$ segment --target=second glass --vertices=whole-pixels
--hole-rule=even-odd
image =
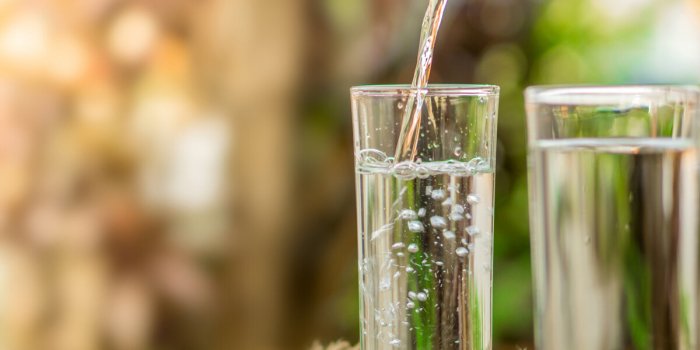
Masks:
[[[357,184],[362,333],[361,338],[362,349],[452,349],[491,350],[491,300],[493,233],[493,208],[498,88],[494,86],[477,86],[435,85],[419,91],[408,86],[373,86],[352,88]],[[423,94],[424,100],[420,114],[414,147],[415,157],[407,161],[396,161],[397,147],[405,117],[415,115],[405,111],[417,93]]]
[[[697,149],[693,136],[698,120],[698,94],[695,88],[668,86],[610,86],[606,87],[533,87],[526,91],[528,121],[531,233],[535,302],[535,333],[537,348],[541,350],[698,349],[698,175]]]

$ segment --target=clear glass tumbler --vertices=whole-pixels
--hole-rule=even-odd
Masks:
[[[352,94],[357,186],[361,307],[361,349],[491,349],[491,312],[494,178],[498,93],[498,87],[481,85],[434,85],[418,91],[407,86],[369,86],[352,88]],[[406,105],[413,102],[417,92],[425,97],[419,117],[414,157],[400,162],[395,161],[403,122],[406,115]]]
[[[693,139],[698,123],[698,90],[691,87],[669,86],[608,86],[604,87],[533,87],[526,90],[529,145],[530,219],[535,301],[535,335],[538,350],[698,349],[698,176],[697,147]]]

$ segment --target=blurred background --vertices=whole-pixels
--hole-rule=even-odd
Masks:
[[[349,86],[373,83],[408,83],[412,79],[425,0],[0,0],[0,350],[180,349],[305,349],[316,339],[325,342],[337,339],[358,340],[358,306],[354,185]],[[490,83],[502,86],[499,138],[494,283],[494,337],[500,349],[532,348],[523,87],[532,84],[571,83],[700,83],[700,0],[451,0],[437,46],[432,82]]]

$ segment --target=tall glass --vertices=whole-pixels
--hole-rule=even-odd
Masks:
[[[694,129],[698,126],[698,91],[691,87],[661,86],[611,86],[607,87],[533,87],[526,90],[529,143],[530,218],[535,300],[535,331],[537,350],[698,349],[698,176],[697,147],[693,140]]]
[[[352,94],[357,186],[362,335],[361,340],[362,349],[491,349],[491,322],[494,171],[495,164],[498,87],[469,85],[434,85],[420,91],[425,96],[415,146],[415,159],[399,162],[394,161],[404,116],[415,114],[405,112],[406,105],[418,91],[407,86],[369,86],[352,88]]]

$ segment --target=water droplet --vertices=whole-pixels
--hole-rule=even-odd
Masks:
[[[463,152],[461,148],[462,147],[456,147],[454,151],[454,155],[457,157],[461,157],[463,153]]]
[[[409,309],[413,309],[415,307],[415,303],[411,301],[409,301],[408,303],[407,301],[406,307]]]
[[[413,243],[412,243],[408,246],[407,250],[412,253],[414,253],[418,252],[419,248],[417,244]]]
[[[426,214],[426,209],[424,208],[420,208],[418,211],[418,216],[420,217],[424,217]]]
[[[405,244],[402,242],[397,242],[392,245],[392,249],[394,250],[401,249],[405,248]]]
[[[415,270],[413,268],[409,266],[410,267],[406,267],[406,272],[409,273],[413,273]]]
[[[475,236],[479,234],[480,233],[480,229],[478,227],[474,226],[470,226],[466,228],[466,232],[471,236]]]
[[[401,345],[401,341],[399,339],[395,338],[396,339],[392,339],[389,343],[391,345],[395,347],[399,347]]]
[[[440,261],[436,261],[435,264],[438,266],[443,266],[444,264],[444,263]]]
[[[427,300],[428,298],[426,294],[427,293],[422,292],[418,292],[420,293],[417,293],[416,297],[418,300],[423,302]]]
[[[454,240],[456,237],[454,232],[452,231],[446,230],[442,232],[445,239],[450,240]]]
[[[398,257],[403,257],[404,255],[404,253],[402,252],[397,252],[396,255]]]
[[[468,249],[463,247],[460,247],[456,249],[455,253],[460,257],[465,257],[469,254],[469,250]]]
[[[472,205],[475,205],[479,203],[480,201],[480,196],[476,194],[469,194],[467,197],[467,202]]]
[[[436,189],[432,191],[431,194],[432,199],[437,200],[435,201],[443,200],[446,196],[446,192],[442,189]]]
[[[409,231],[416,233],[424,232],[424,227],[421,221],[411,221],[408,223],[408,227]]]
[[[417,295],[415,292],[411,291],[409,291],[408,294],[409,298],[414,299],[416,299]]]
[[[448,223],[446,219],[444,217],[438,216],[433,216],[430,219],[431,226],[438,229],[444,228],[446,227]]]
[[[453,213],[457,213],[462,214],[465,212],[465,207],[459,204],[455,204],[451,209],[452,214]]]
[[[468,242],[466,238],[462,238],[461,241],[461,242],[463,245],[467,245],[468,243]]]
[[[393,276],[394,279],[398,279],[400,276],[400,272],[396,272]]]
[[[416,220],[418,216],[417,217],[417,213],[413,210],[409,209],[403,209],[399,214],[399,218],[403,220]]]

